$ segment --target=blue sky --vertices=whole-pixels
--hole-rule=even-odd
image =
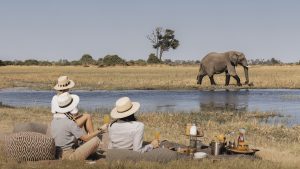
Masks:
[[[111,0],[107,1],[97,0],[53,0],[49,1],[43,0],[0,0],[0,60],[11,60],[18,59],[22,60],[32,58],[44,60],[52,60],[67,59],[72,60],[79,59],[84,53],[89,53],[96,59],[103,57],[107,54],[117,54],[127,60],[134,59],[147,59],[150,52],[155,52],[146,37],[154,28],[158,26],[175,30],[176,38],[181,42],[178,49],[164,54],[164,58],[191,60],[201,59],[206,54],[211,51],[222,52],[230,50],[236,50],[244,52],[248,59],[261,58],[267,59],[274,57],[285,62],[300,61],[300,1],[292,0],[222,0],[148,0]]]

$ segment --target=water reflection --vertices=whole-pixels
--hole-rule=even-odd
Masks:
[[[202,99],[199,104],[201,112],[202,111],[233,111],[246,112],[248,109],[248,102],[249,98],[248,91],[244,91],[244,92],[243,96],[239,91],[225,91],[219,92],[211,91],[210,94],[206,95],[205,99]]]

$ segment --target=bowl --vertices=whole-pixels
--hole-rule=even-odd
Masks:
[[[194,153],[194,159],[199,159],[206,158],[207,157],[207,153],[203,152],[196,152],[198,153]]]

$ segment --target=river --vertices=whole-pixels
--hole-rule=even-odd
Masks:
[[[255,89],[251,90],[237,90],[233,91],[223,90],[208,91],[190,90],[125,90],[107,91],[103,90],[89,91],[76,90],[71,92],[78,95],[79,95],[81,100],[79,106],[79,108],[92,111],[96,110],[109,112],[119,97],[126,96],[130,97],[133,101],[137,101],[141,103],[141,107],[140,112],[183,112],[181,113],[208,111],[224,111],[224,110],[245,112],[252,111],[259,111],[276,112],[288,117],[288,123],[293,125],[296,124],[300,124],[300,90],[278,89]],[[52,96],[56,93],[53,91],[39,91],[23,89],[4,89],[0,91],[0,101],[3,104],[20,107],[43,106],[48,106],[49,108]]]

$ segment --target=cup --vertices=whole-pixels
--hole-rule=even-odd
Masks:
[[[160,140],[160,131],[157,129],[155,129],[155,134],[154,132],[155,139]]]
[[[103,123],[105,124],[109,124],[110,122],[110,116],[106,114],[105,114],[103,118]]]
[[[191,123],[187,123],[185,133],[188,137],[190,134],[190,129],[192,125]]]

